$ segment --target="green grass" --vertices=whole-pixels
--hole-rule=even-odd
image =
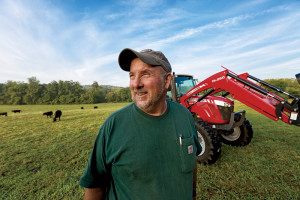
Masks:
[[[86,165],[99,127],[110,113],[123,107],[127,103],[118,103],[114,104],[97,104],[98,109],[93,109],[93,105],[70,105],[0,106],[0,112],[8,112],[8,117],[0,116],[0,199],[82,199],[83,189],[78,185],[78,181],[81,176]],[[244,147],[233,147],[223,144],[221,157],[215,164],[206,166],[198,165],[198,191],[199,199],[300,199],[300,160],[299,147],[300,127],[290,126],[280,121],[276,122],[236,102],[237,110],[247,109],[246,116],[253,126],[254,136],[251,143]],[[60,108],[63,112],[61,121],[54,123],[41,113]],[[21,113],[11,113],[12,109],[22,109]],[[81,106],[86,108],[81,110]]]

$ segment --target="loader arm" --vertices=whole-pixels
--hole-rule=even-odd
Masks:
[[[198,102],[210,96],[222,91],[227,91],[226,95],[230,94],[235,99],[257,111],[273,120],[277,121],[280,119],[286,123],[295,125],[300,126],[300,117],[299,113],[300,107],[300,98],[289,94],[281,89],[254,77],[246,73],[238,75],[227,69],[209,77],[198,84],[181,97],[180,103],[190,109]],[[273,93],[257,84],[258,81],[260,84],[272,89],[276,90],[281,93],[288,96],[288,98],[293,99],[292,103],[290,103],[284,98]],[[195,95],[206,90],[206,92],[204,95],[200,96],[196,102],[195,99]],[[191,97],[193,97],[193,101],[191,101]]]

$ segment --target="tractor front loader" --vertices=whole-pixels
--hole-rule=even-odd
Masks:
[[[194,118],[199,140],[203,150],[197,157],[198,162],[204,164],[212,164],[216,162],[221,153],[221,144],[223,143],[235,146],[244,146],[250,143],[253,136],[253,131],[252,126],[246,118],[246,111],[242,111],[234,112],[234,101],[226,96],[230,94],[232,98],[237,100],[275,121],[281,120],[286,123],[292,125],[300,126],[300,117],[299,113],[300,107],[300,98],[292,95],[273,85],[245,73],[238,75],[227,69],[209,77],[196,85],[195,81],[191,75],[179,75],[174,73],[172,77],[171,91],[168,95],[172,100],[180,103],[190,110]],[[275,90],[287,97],[284,98],[269,91],[266,88]],[[300,84],[300,74],[295,75]],[[221,96],[216,96],[222,94]]]

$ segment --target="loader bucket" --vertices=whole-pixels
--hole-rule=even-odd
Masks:
[[[299,73],[295,75],[298,82],[300,85],[300,73]]]

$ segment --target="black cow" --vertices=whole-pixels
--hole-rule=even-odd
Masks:
[[[42,114],[47,116],[48,119],[48,117],[52,118],[53,112],[52,111],[48,111],[50,112],[46,112]]]
[[[22,111],[20,110],[12,110],[12,112],[16,113],[20,113]]]
[[[55,122],[58,117],[59,120],[60,122],[60,118],[62,114],[62,111],[58,110],[57,110],[54,115],[53,122]]]
[[[94,109],[97,109],[98,107],[99,106],[94,106]]]
[[[7,112],[4,112],[0,113],[0,115],[4,115],[7,116]]]
[[[84,109],[84,107],[81,107],[81,109]]]

